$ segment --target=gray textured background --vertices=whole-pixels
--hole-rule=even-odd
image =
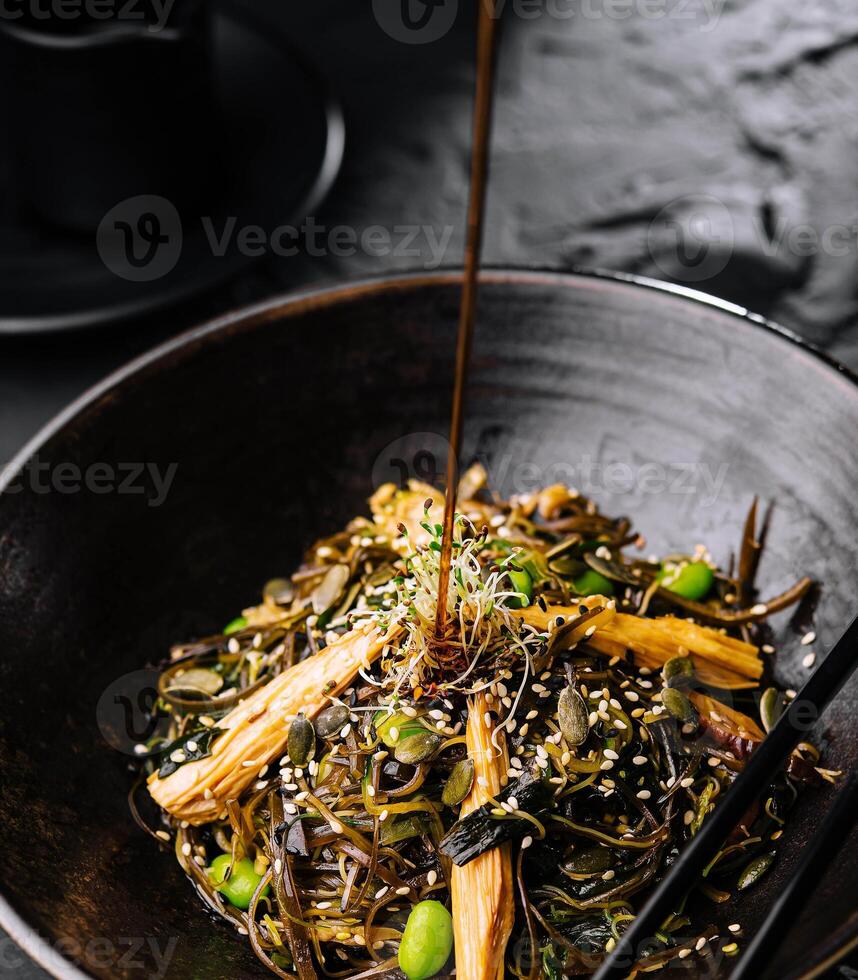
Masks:
[[[680,282],[720,295],[773,317],[858,368],[856,269],[858,250],[858,9],[853,0],[706,0],[506,0],[485,256],[487,263],[566,268],[577,265],[632,271]],[[461,262],[472,74],[472,3],[464,3],[446,35],[430,43],[404,44],[402,29],[383,30],[391,5],[381,0],[314,0],[313,5],[254,0],[253,10],[271,19],[321,63],[344,98],[348,123],[348,150],[342,179],[316,219],[328,228],[382,226],[402,245],[401,225],[416,227],[420,255],[329,255],[266,260],[215,293],[145,321],[52,340],[5,342],[0,350],[0,459],[6,459],[55,411],[97,378],[140,350],[219,311],[284,289],[438,264],[428,242],[450,238],[441,258],[445,266]],[[43,976],[0,934],[0,976]],[[289,126],[289,92],[283,92],[283,116],[271,126]]]

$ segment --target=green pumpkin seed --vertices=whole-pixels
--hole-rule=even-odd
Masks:
[[[554,560],[582,543],[582,538],[580,534],[574,534],[549,548],[545,553],[545,557],[550,561]]]
[[[587,708],[582,696],[574,684],[569,684],[560,695],[558,703],[558,720],[561,731],[568,744],[575,746],[581,745],[586,739],[589,733],[588,714]]]
[[[314,613],[320,616],[334,605],[341,596],[350,578],[350,570],[348,566],[343,564],[335,564],[329,569],[314,590],[311,596],[311,601]]]
[[[436,753],[441,743],[441,738],[425,730],[406,737],[398,741],[394,750],[394,756],[397,761],[406,764],[415,765],[428,759]]]
[[[174,676],[169,687],[165,689],[167,693],[184,692],[200,693],[212,697],[222,688],[224,682],[222,675],[212,670],[201,668],[191,668]]]
[[[694,665],[692,659],[687,656],[675,656],[664,663],[662,670],[662,675],[664,682],[667,687],[677,687],[689,682],[694,678]]]
[[[662,692],[662,703],[671,716],[684,724],[699,724],[699,718],[697,710],[685,695],[675,688],[665,688]]]
[[[555,574],[565,578],[574,578],[582,574],[586,569],[586,565],[581,561],[577,559],[568,557],[562,557],[550,561],[548,565],[549,570]]]
[[[625,584],[639,587],[641,583],[639,578],[633,575],[629,569],[620,563],[605,559],[593,553],[584,554],[584,560],[591,569],[607,579]]]
[[[324,739],[329,739],[338,733],[349,722],[350,714],[349,710],[342,705],[333,704],[319,713],[314,722],[314,728],[317,736]]]
[[[563,862],[563,869],[569,873],[585,875],[601,873],[615,866],[615,861],[609,849],[601,847],[592,847],[575,852]]]
[[[769,687],[763,694],[760,703],[759,709],[761,721],[766,732],[770,732],[783,712],[783,704],[780,693],[775,687]]]
[[[771,851],[757,857],[748,864],[739,876],[738,885],[738,890],[744,890],[756,884],[767,872],[773,863],[776,856],[776,851]]]
[[[303,713],[299,713],[291,723],[287,738],[287,751],[292,764],[302,768],[312,756],[315,749],[315,732],[313,726]]]
[[[294,588],[291,580],[283,578],[275,578],[267,582],[263,590],[263,596],[267,599],[279,605],[290,605],[294,598]]]
[[[465,758],[454,766],[442,792],[442,802],[448,806],[455,806],[462,802],[469,794],[474,780],[474,762],[469,758]]]

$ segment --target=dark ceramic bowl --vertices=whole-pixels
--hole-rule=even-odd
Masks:
[[[444,274],[393,279],[297,296],[231,315],[166,345],[113,376],[59,417],[8,470],[0,500],[0,923],[57,976],[225,978],[255,977],[261,971],[247,945],[207,917],[173,859],[135,828],[127,812],[128,757],[117,751],[116,711],[129,710],[126,740],[133,737],[134,705],[121,700],[115,680],[162,656],[172,640],[211,632],[256,596],[262,582],[293,567],[305,545],[362,510],[374,480],[426,461],[413,455],[430,437],[400,441],[406,433],[447,433],[459,276]],[[603,277],[498,271],[485,275],[468,408],[467,455],[483,454],[497,487],[506,492],[559,476],[596,495],[606,511],[630,513],[655,552],[705,541],[719,561],[728,562],[753,493],[775,506],[759,583],[771,595],[805,572],[825,583],[814,622],[820,657],[855,611],[858,509],[858,386],[846,371],[756,318],[696,294]],[[856,934],[857,848],[853,836],[772,964],[772,977],[804,976],[847,949]],[[790,822],[769,884],[712,913],[722,925],[739,920],[750,934],[833,795],[824,789],[806,794]],[[858,686],[851,684],[827,713],[816,734],[832,767],[855,767]],[[776,616],[779,681],[796,688],[805,676],[798,624]],[[151,466],[163,476],[176,463],[175,476],[161,503]],[[128,468],[145,464],[146,478]]]

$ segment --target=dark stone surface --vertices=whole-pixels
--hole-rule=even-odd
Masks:
[[[713,292],[771,316],[858,368],[858,323],[855,274],[858,255],[858,11],[850,0],[815,0],[787,6],[778,0],[557,0],[541,3],[506,0],[485,259],[491,263],[567,268],[576,264],[640,272]],[[461,261],[472,67],[472,5],[464,3],[448,34],[431,44],[406,44],[384,33],[369,4],[317,0],[312,4],[268,3],[264,13],[307,48],[327,70],[345,98],[350,137],[342,181],[316,218],[326,228],[383,226],[398,246],[395,254],[307,255],[263,260],[231,285],[167,314],[82,335],[3,342],[0,348],[0,460],[6,460],[41,423],[103,373],[161,339],[226,308],[296,286]],[[0,938],[0,975],[36,977],[4,940]],[[418,255],[401,253],[411,232]],[[289,92],[283,92],[284,120],[288,120]],[[439,254],[429,244],[449,239]]]

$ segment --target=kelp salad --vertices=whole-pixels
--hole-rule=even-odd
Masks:
[[[145,782],[161,813],[161,826],[148,828],[131,793],[134,816],[158,841],[174,843],[177,860],[209,908],[235,927],[270,971],[282,977],[456,976],[465,980],[575,976],[593,973],[651,889],[700,826],[776,719],[790,693],[765,687],[765,618],[802,600],[813,584],[805,578],[781,595],[760,602],[753,585],[760,552],[755,503],[748,516],[734,569],[718,569],[704,548],[658,560],[633,557],[645,544],[625,518],[611,518],[574,490],[560,485],[506,501],[487,491],[484,471],[474,466],[460,481],[445,637],[434,636],[443,496],[429,485],[383,486],[370,500],[371,514],[313,546],[293,576],[267,583],[261,604],[243,612],[220,635],[175,648],[159,679],[158,734],[139,749]],[[773,863],[787,812],[803,786],[837,778],[804,742],[696,886],[696,908],[754,885]],[[737,952],[738,923],[721,935],[702,915],[677,907],[632,972],[656,971],[674,960]]]

